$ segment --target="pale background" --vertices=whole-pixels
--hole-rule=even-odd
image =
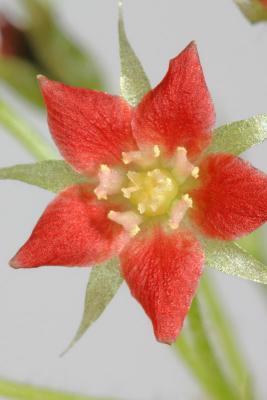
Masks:
[[[37,219],[48,202],[53,196],[46,191],[19,183],[0,181],[0,376],[8,378],[86,394],[108,396],[132,400],[151,400],[198,399],[202,398],[195,383],[167,346],[159,344],[154,340],[150,323],[140,307],[130,295],[125,284],[106,312],[69,354],[62,358],[58,356],[71,339],[81,317],[85,289],[89,273],[87,269],[44,268],[27,271],[15,271],[8,267],[7,262],[29,235]],[[231,0],[185,0],[125,0],[125,16],[128,35],[153,84],[157,83],[166,71],[168,60],[179,52],[193,39],[197,41],[208,84],[216,106],[218,125],[228,122],[267,112],[267,25],[252,26],[242,15]],[[261,399],[267,399],[267,312],[267,300],[258,284],[247,282],[218,273],[214,273],[218,286],[218,291],[232,320],[243,352],[250,366]],[[112,93],[118,92],[119,64],[116,21],[117,17],[116,0],[63,0],[53,2],[57,5],[59,20],[87,47],[93,49],[108,79]],[[2,130],[0,136],[0,165],[4,166],[31,160],[24,150]],[[30,120],[48,137],[48,131],[45,119],[17,101],[1,85],[1,95],[13,102],[26,118]],[[253,149],[248,156],[256,167],[266,170],[266,144]],[[15,0],[0,0],[0,6],[6,5],[8,9],[14,8]]]

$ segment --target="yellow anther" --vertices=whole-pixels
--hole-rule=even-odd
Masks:
[[[135,225],[130,231],[130,233],[129,231],[131,237],[133,237],[137,235],[139,233],[140,229],[138,225]]]
[[[143,203],[139,203],[137,207],[139,212],[141,213],[139,214],[144,214],[145,210],[146,212],[146,207]]]
[[[139,189],[136,187],[129,187],[127,188],[122,188],[121,190],[123,194],[124,197],[128,199],[130,199],[132,193],[136,192]]]
[[[101,172],[110,172],[110,168],[105,164],[101,164],[100,167]]]
[[[130,198],[131,194],[131,193],[128,188],[122,188],[121,190],[122,192],[124,197],[128,199]]]
[[[98,189],[97,187],[94,191],[94,193],[95,193],[98,200],[107,200],[107,195],[104,191],[98,190]]]
[[[182,198],[187,204],[189,208],[192,208],[193,206],[193,201],[191,197],[187,194],[186,194],[182,196]]]
[[[128,153],[124,152],[122,152],[122,159],[123,163],[127,165],[128,164],[131,162],[130,157],[129,159]]]
[[[196,180],[199,176],[199,167],[194,167],[191,173],[191,174]]]
[[[158,145],[154,145],[153,149],[154,157],[157,158],[159,157],[161,152],[160,153],[160,149]]]
[[[183,153],[187,154],[187,151],[185,147],[177,147],[176,151],[177,149],[177,152],[185,152]]]

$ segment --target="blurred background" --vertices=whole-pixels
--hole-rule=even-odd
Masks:
[[[12,270],[8,265],[8,261],[27,238],[40,215],[53,195],[43,190],[17,182],[0,181],[0,376],[7,378],[80,393],[133,400],[147,400],[202,399],[198,387],[185,368],[168,347],[155,341],[150,323],[141,308],[131,296],[125,283],[103,315],[68,354],[60,359],[59,355],[71,339],[80,321],[89,269],[69,268],[42,268],[34,270]],[[204,0],[200,1],[186,0],[125,0],[125,22],[128,36],[153,85],[157,84],[166,72],[169,59],[175,56],[193,39],[197,42],[208,85],[212,94],[217,112],[217,126],[254,115],[267,112],[267,23],[251,25],[231,0]],[[212,271],[216,284],[218,294],[226,308],[242,350],[253,375],[259,399],[267,399],[267,289],[257,284]],[[105,87],[112,93],[119,93],[119,61],[117,33],[117,0],[53,0],[57,21],[83,48],[88,50],[105,78]],[[39,108],[25,102],[10,87],[0,80],[0,98],[12,104],[21,115],[41,132],[46,139],[50,141],[45,115]],[[0,167],[33,161],[27,153],[4,129],[0,128]],[[19,0],[0,0],[0,9],[16,22],[21,24],[25,17]],[[244,154],[257,168],[267,172],[267,142]],[[67,66],[62,63],[59,67],[64,72]]]

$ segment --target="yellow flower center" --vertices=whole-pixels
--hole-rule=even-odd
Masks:
[[[188,193],[186,193],[184,183],[189,178],[198,179],[199,173],[199,168],[191,163],[187,156],[187,150],[183,147],[177,147],[176,151],[171,158],[166,160],[161,154],[161,150],[157,144],[150,148],[122,153],[122,160],[125,166],[131,165],[134,170],[130,170],[126,173],[125,168],[111,168],[106,164],[101,165],[98,174],[98,184],[94,190],[96,195],[99,200],[107,200],[109,196],[116,196],[116,200],[122,200],[122,196],[129,201],[124,211],[118,211],[110,210],[108,214],[109,219],[121,225],[130,236],[134,236],[138,234],[142,225],[146,223],[148,217],[166,216],[166,220],[163,218],[161,222],[166,229],[177,230],[189,208],[193,207],[193,202]],[[134,205],[134,210],[130,206]]]
[[[165,169],[157,168],[152,170],[139,172],[130,171],[126,174],[129,180],[129,186],[123,188],[122,190],[124,197],[128,198],[130,202],[136,206],[140,214],[148,216],[159,216],[167,213],[173,200],[177,196],[178,190],[178,184],[170,172]]]

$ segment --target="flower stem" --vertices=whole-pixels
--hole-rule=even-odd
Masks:
[[[236,391],[226,377],[211,343],[203,321],[198,300],[195,298],[192,304],[190,312],[188,316],[188,327],[185,339],[185,334],[176,342],[175,346],[186,363],[199,381],[203,388],[213,399],[220,400],[228,399],[229,400],[234,400],[238,399]]]
[[[251,380],[249,372],[245,366],[246,365],[238,349],[237,344],[231,331],[226,317],[222,309],[219,301],[209,277],[207,275],[203,277],[200,287],[199,295],[204,300],[208,316],[212,324],[212,331],[215,331],[222,348],[224,356],[228,364],[230,371],[230,375],[233,379],[240,390],[240,399],[253,399]]]
[[[41,136],[37,133],[9,106],[4,102],[0,100],[0,124],[8,130],[23,146],[28,152],[38,160],[54,159],[57,158],[57,154],[45,141]]]
[[[30,385],[17,383],[12,381],[0,380],[0,396],[3,396],[8,399],[25,400],[105,400],[100,398],[84,396],[75,394],[69,394],[61,392],[54,391]]]

